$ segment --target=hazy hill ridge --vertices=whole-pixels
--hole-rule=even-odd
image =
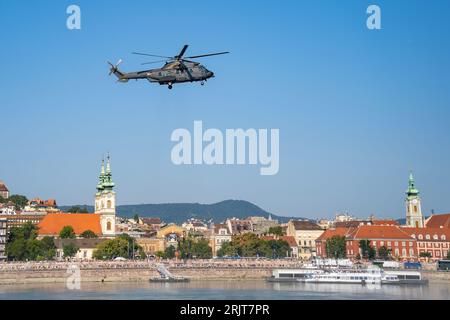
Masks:
[[[245,218],[251,216],[263,216],[267,218],[271,215],[273,219],[277,219],[280,222],[286,222],[292,217],[284,217],[269,213],[256,205],[247,201],[241,200],[226,200],[221,202],[212,204],[186,203],[147,204],[127,205],[123,205],[117,206],[116,211],[118,216],[132,218],[136,213],[141,217],[160,217],[163,221],[168,222],[181,223],[186,220],[194,217],[206,220],[212,219],[216,223],[220,222],[232,217],[241,218]],[[72,206],[61,206],[60,209],[64,211],[68,210]],[[86,206],[90,213],[94,211],[94,206]],[[302,219],[299,216],[294,219]]]

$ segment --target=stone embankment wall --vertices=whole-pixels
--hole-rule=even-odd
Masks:
[[[54,283],[66,282],[73,273],[69,270],[70,265],[79,267],[82,282],[121,282],[148,281],[150,277],[157,277],[156,263],[142,262],[123,262],[67,263],[14,263],[0,264],[0,284]],[[274,268],[287,268],[292,269],[301,268],[298,262],[274,261],[266,262],[262,261],[232,262],[205,262],[175,263],[166,264],[170,272],[175,275],[187,277],[193,280],[231,280],[254,279],[262,280],[270,276]],[[422,270],[423,278],[433,282],[450,282],[450,272],[442,272]]]
[[[218,268],[213,269],[195,268],[189,268],[187,269],[179,268],[169,270],[174,275],[187,277],[193,280],[228,280],[251,279],[264,279],[272,274],[270,269],[240,269]],[[150,277],[155,277],[159,274],[153,269],[98,269],[94,270],[80,270],[81,282],[121,282],[148,281]],[[18,284],[41,283],[56,283],[65,282],[72,275],[65,270],[25,270],[21,271],[14,271],[0,272],[0,284]]]

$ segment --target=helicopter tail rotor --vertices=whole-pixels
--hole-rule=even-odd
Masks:
[[[118,66],[123,62],[122,59],[118,59],[120,60],[115,64],[117,65],[113,65],[112,63],[108,61],[107,63],[110,65],[110,70],[109,75],[110,77],[113,73],[117,75],[119,74],[120,75],[124,75],[119,71]]]

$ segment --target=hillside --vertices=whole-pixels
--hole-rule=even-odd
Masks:
[[[268,217],[270,213],[255,205],[247,201],[239,200],[228,200],[213,204],[185,203],[151,204],[127,205],[117,206],[117,216],[131,218],[137,213],[140,217],[160,217],[163,221],[168,222],[181,223],[186,220],[194,217],[206,220],[212,219],[215,222],[220,222],[225,220],[230,217],[243,218],[250,216],[261,216]],[[273,219],[277,219],[281,222],[286,222],[292,217],[283,217],[272,214]],[[64,211],[68,210],[72,206],[61,206],[60,209]],[[93,206],[87,206],[90,213],[94,211]],[[298,217],[295,219],[302,219]]]

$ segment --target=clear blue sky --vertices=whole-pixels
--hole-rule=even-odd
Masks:
[[[102,155],[110,151],[119,204],[179,202],[211,203],[227,199],[246,199],[276,214],[324,218],[343,211],[360,216],[404,217],[403,203],[409,170],[414,170],[418,187],[422,192],[423,211],[450,212],[450,62],[449,1],[188,1],[0,1],[0,63],[2,74],[0,78],[0,176],[14,193],[57,199],[60,204],[92,203]],[[280,170],[277,176],[260,176],[258,166],[174,166],[170,159],[172,131],[177,128],[192,128],[194,120],[202,120],[207,128],[280,128]],[[131,55],[132,50],[174,56],[184,44],[190,44],[188,54],[230,50],[231,55],[200,60],[217,75],[203,87],[198,84],[178,85],[172,90],[143,81],[120,84],[108,75],[106,60],[125,60],[121,67],[126,71],[138,70],[145,59]],[[382,12],[382,31],[369,31],[366,27],[366,7],[373,3],[380,5]],[[82,9],[82,31],[66,30],[66,7],[77,3]]]

